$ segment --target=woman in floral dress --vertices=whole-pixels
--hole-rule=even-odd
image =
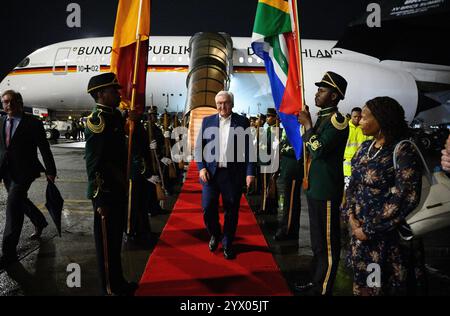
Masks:
[[[367,102],[362,112],[361,127],[365,135],[374,136],[374,139],[364,142],[352,160],[352,173],[349,187],[346,192],[346,199],[341,211],[345,222],[349,224],[351,236],[350,249],[347,259],[348,266],[353,270],[354,280],[353,295],[392,295],[405,294],[407,259],[400,246],[400,239],[397,229],[401,223],[405,223],[405,218],[418,204],[420,200],[422,163],[413,146],[409,143],[403,143],[397,150],[398,169],[394,170],[393,163],[393,152],[396,145],[400,140],[407,138],[408,130],[403,109],[397,101],[389,97],[378,97]],[[379,271],[381,284],[374,286],[373,281],[378,280],[373,273]]]

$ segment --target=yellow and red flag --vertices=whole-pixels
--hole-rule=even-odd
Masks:
[[[111,59],[110,71],[116,73],[119,83],[123,87],[121,91],[122,101],[121,107],[125,109],[135,110],[142,113],[145,107],[145,93],[148,55],[148,42],[150,30],[150,0],[119,0],[115,26],[112,52]],[[135,84],[135,95],[134,104],[132,104],[133,88]],[[136,49],[140,50],[137,53]]]

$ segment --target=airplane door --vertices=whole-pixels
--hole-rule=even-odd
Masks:
[[[68,71],[68,58],[71,48],[69,47],[65,47],[63,48],[59,48],[55,56],[53,68],[53,74],[56,75],[66,75]]]

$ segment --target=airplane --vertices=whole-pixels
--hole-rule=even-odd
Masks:
[[[380,61],[373,57],[334,47],[337,41],[313,40],[301,40],[302,48],[305,100],[308,105],[314,104],[314,95],[317,89],[314,83],[320,81],[325,71],[333,71],[342,75],[349,82],[345,98],[339,104],[340,111],[345,114],[350,113],[352,108],[357,106],[362,107],[366,101],[377,96],[392,96],[404,107],[406,119],[410,122],[422,111],[428,112],[439,107],[440,103],[432,100],[434,94],[449,95],[450,85],[450,66],[396,61]],[[0,83],[0,93],[9,89],[13,89],[21,93],[27,106],[33,108],[33,114],[44,116],[57,117],[59,112],[68,113],[81,113],[92,109],[94,102],[86,90],[89,79],[96,74],[109,71],[112,37],[99,37],[66,41],[47,46],[37,50],[23,59]],[[164,110],[171,112],[185,112],[186,97],[188,93],[186,85],[190,62],[189,37],[174,36],[168,37],[152,36],[149,42],[146,95],[147,105],[156,105],[160,112]],[[232,37],[233,53],[231,57],[231,70],[229,88],[235,95],[235,112],[253,115],[265,112],[268,107],[274,107],[270,86],[262,60],[254,54],[251,48],[251,38]],[[438,194],[438,197],[430,197],[420,212],[412,214],[409,220],[414,231],[419,235],[435,229],[435,221],[438,217],[441,227],[450,225],[450,213],[447,209],[435,208],[432,214],[425,213],[431,204],[448,205],[448,200],[439,201],[439,196],[448,196],[448,194]],[[450,179],[437,175],[446,193],[450,191]],[[313,119],[318,109],[310,105]],[[54,137],[57,133],[49,133],[49,138]],[[441,119],[449,120],[448,116]]]
[[[429,92],[430,85],[442,90],[450,90],[450,66],[412,63],[397,61],[381,61],[369,56],[333,47],[337,42],[332,41],[304,39],[302,43],[302,49],[305,97],[306,104],[310,105],[314,104],[314,95],[317,88],[314,83],[320,80],[326,71],[334,71],[344,76],[349,82],[345,99],[339,103],[341,113],[349,113],[354,106],[364,106],[366,101],[376,96],[387,95],[396,99],[404,106],[407,120],[411,122],[418,113],[425,109],[439,105],[439,103],[424,97],[422,92]],[[100,37],[66,41],[40,48],[23,59],[0,83],[0,92],[10,89],[14,89],[22,94],[26,105],[37,115],[55,117],[62,112],[68,116],[73,111],[89,111],[93,106],[93,100],[86,92],[87,83],[91,77],[102,72],[109,71],[112,37]],[[146,99],[148,105],[157,105],[160,111],[183,112],[187,96],[186,80],[189,69],[189,36],[152,36],[149,41]],[[235,96],[235,112],[251,115],[265,112],[267,108],[274,106],[269,83],[262,60],[254,54],[251,48],[251,38],[233,37],[232,70],[229,89]],[[428,91],[420,91],[422,85],[427,87]],[[310,106],[313,115],[318,109]]]

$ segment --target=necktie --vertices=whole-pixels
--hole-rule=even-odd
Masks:
[[[13,118],[8,118],[9,126],[6,126],[6,146],[9,147],[10,142],[12,134],[13,126]]]

